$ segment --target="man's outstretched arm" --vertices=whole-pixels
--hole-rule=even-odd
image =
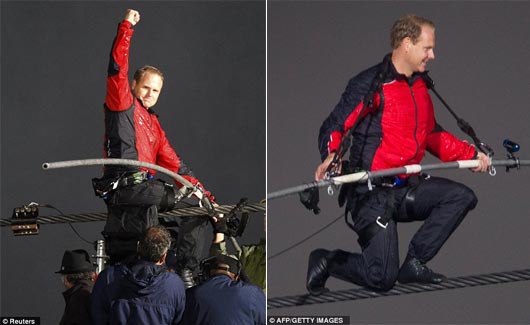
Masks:
[[[134,31],[132,27],[138,23],[140,19],[140,15],[138,11],[128,9],[122,22],[119,24],[117,33],[112,46],[108,68],[107,85],[107,92],[105,102],[108,109],[115,111],[120,111],[128,109],[132,106],[133,98],[128,80],[129,58],[129,50],[132,36]]]

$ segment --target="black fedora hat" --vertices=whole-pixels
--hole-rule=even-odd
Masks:
[[[91,261],[88,252],[82,249],[78,249],[70,251],[68,250],[64,253],[62,261],[60,270],[54,273],[67,274],[86,272],[94,271],[94,266]]]

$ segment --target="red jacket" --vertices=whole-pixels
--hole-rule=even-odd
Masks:
[[[434,115],[433,104],[421,74],[415,74],[409,78],[397,73],[388,55],[383,62],[363,72],[351,79],[339,103],[320,128],[319,142],[322,159],[326,158],[330,153],[338,150],[343,137],[354,124],[357,119],[362,119],[354,131],[350,151],[350,167],[373,171],[420,163],[427,150],[443,161],[465,160],[473,158],[477,152],[473,146],[464,141],[459,140],[436,123]],[[386,76],[382,82],[380,91],[375,93],[373,106],[364,110],[363,116],[359,116],[364,105],[365,96],[370,90],[377,74],[384,70]]]
[[[114,158],[131,159],[156,164],[179,174],[195,185],[199,182],[188,167],[184,164],[171,146],[160,124],[157,116],[152,108],[146,109],[140,101],[133,96],[128,78],[129,60],[129,50],[132,36],[134,31],[129,21],[124,21],[119,24],[117,35],[114,40],[110,56],[107,81],[107,91],[104,108],[105,114],[105,157]],[[109,177],[116,177],[126,172],[139,170],[133,167],[122,167],[106,166],[105,175]],[[213,200],[213,196],[208,192],[204,192]],[[149,170],[153,176],[156,172]]]

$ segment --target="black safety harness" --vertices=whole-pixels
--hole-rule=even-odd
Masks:
[[[358,241],[362,248],[366,247],[371,239],[380,231],[387,228],[389,222],[394,216],[395,212],[395,194],[394,187],[399,187],[408,186],[409,188],[405,196],[405,201],[407,213],[411,213],[411,207],[413,206],[415,189],[422,181],[431,176],[425,175],[417,175],[415,176],[410,176],[406,179],[402,179],[398,177],[368,178],[368,184],[369,190],[385,191],[387,196],[385,212],[383,215],[377,217],[375,221],[360,231]],[[382,86],[391,68],[391,56],[387,55],[383,61],[383,63],[372,82],[370,89],[364,98],[363,102],[363,106],[355,122],[348,132],[342,139],[340,145],[326,171],[326,178],[330,178],[338,175],[339,167],[343,165],[342,159],[348,148],[353,132],[361,122],[364,113],[368,107],[374,107],[374,97],[376,93],[380,93],[380,101],[378,109],[384,106],[384,98],[382,90]],[[428,89],[432,91],[456,120],[459,128],[473,140],[477,148],[491,158],[494,153],[490,146],[481,141],[477,136],[470,124],[458,116],[455,113],[435,89],[433,81],[425,71],[421,76],[425,83]],[[305,206],[316,214],[320,212],[318,205],[318,188],[314,187],[300,193],[300,200]],[[346,197],[350,191],[354,190],[355,186],[343,185],[339,198],[339,206],[343,206]],[[350,213],[346,205],[345,220],[346,224],[354,231],[354,223],[350,222],[348,216]],[[356,209],[351,212],[352,222],[355,219]],[[492,166],[489,172],[493,175],[496,172]]]
[[[115,190],[125,187],[141,183],[149,179],[152,179],[153,177],[149,172],[145,171],[140,171],[132,173],[124,173],[117,177],[113,178],[104,177],[102,178],[93,178],[92,183],[95,195],[101,198],[106,199],[109,193]]]
[[[338,175],[341,166],[343,171],[347,168],[346,164],[343,164],[342,158],[348,149],[348,144],[352,134],[363,118],[361,118],[368,107],[374,107],[374,98],[376,93],[379,92],[380,96],[380,100],[379,107],[383,106],[384,98],[382,91],[382,85],[386,77],[388,69],[390,68],[390,55],[387,55],[383,61],[382,67],[376,74],[368,91],[363,100],[363,106],[360,111],[358,117],[348,132],[342,139],[339,146],[326,170],[326,178],[330,178]],[[320,208],[318,207],[319,199],[319,192],[317,187],[309,188],[299,193],[301,203],[315,214],[320,214]],[[346,222],[349,224],[346,213]],[[344,190],[340,192],[344,194]]]

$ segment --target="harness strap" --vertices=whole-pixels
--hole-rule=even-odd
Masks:
[[[161,201],[160,206],[159,212],[164,212],[172,210],[175,206],[177,202],[176,197],[176,195],[174,187],[168,184],[164,183],[164,194]]]
[[[392,188],[386,189],[376,189],[380,191],[385,191],[387,195],[387,199],[385,211],[383,215],[377,217],[375,221],[361,230],[358,234],[358,242],[363,249],[369,244],[370,240],[378,234],[380,230],[385,230],[387,227],[389,222],[392,218],[394,214],[395,204],[395,194]]]
[[[349,210],[347,206],[346,205],[344,217],[345,218],[345,222],[349,228],[355,231],[354,227],[354,223],[350,222],[348,219],[348,215],[351,215],[352,221],[354,217],[353,215]]]
[[[493,149],[488,145],[479,139],[471,125],[466,121],[457,115],[453,110],[441,96],[437,91],[434,86],[435,86],[434,81],[428,76],[427,72],[422,74],[422,79],[425,81],[427,88],[431,90],[442,103],[443,105],[455,119],[459,128],[473,140],[477,148],[485,154],[491,157],[494,153]]]
[[[125,174],[121,176],[114,178],[92,178],[92,184],[94,189],[95,195],[105,199],[110,192],[118,189],[137,184],[139,184],[152,178],[146,170],[145,172],[137,172],[127,175]]]
[[[147,172],[136,172],[136,173],[129,175],[125,177],[121,177],[117,180],[115,181],[116,185],[115,188],[117,189],[141,183],[149,179],[149,173]]]
[[[381,90],[385,79],[388,72],[390,61],[390,57],[386,56],[383,61],[382,67],[377,71],[376,75],[373,80],[369,90],[366,94],[363,99],[363,106],[357,118],[347,133],[342,139],[337,152],[335,152],[334,158],[327,168],[326,172],[330,172],[334,167],[339,165],[342,158],[348,149],[346,148],[350,138],[354,131],[360,123],[362,119],[362,116],[367,108],[368,107],[374,107],[374,97],[376,92],[381,92],[381,99],[383,98]],[[378,108],[382,106],[382,102]]]

